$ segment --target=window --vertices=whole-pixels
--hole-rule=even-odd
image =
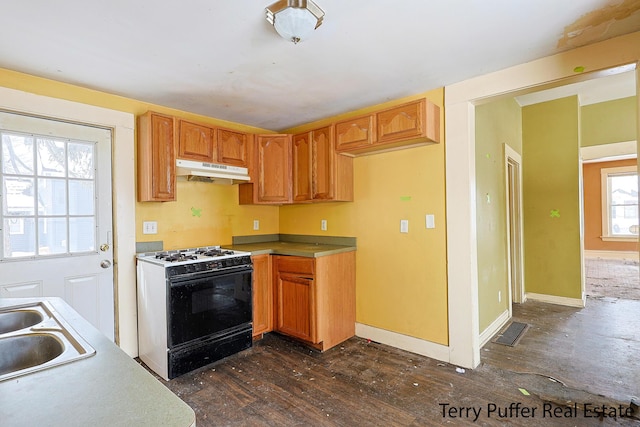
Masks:
[[[0,131],[2,142],[0,178],[2,182],[0,197],[2,205],[0,228],[3,242],[0,258],[10,259],[92,252],[96,250],[96,223],[95,170],[94,165],[95,143],[5,131]]]
[[[602,236],[604,240],[622,240],[630,238],[637,240],[639,232],[638,199],[638,183],[637,166],[606,168],[601,169],[602,185]]]

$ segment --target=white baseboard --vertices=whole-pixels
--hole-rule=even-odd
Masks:
[[[534,300],[536,301],[554,304],[573,307],[577,307],[581,308],[585,307],[585,301],[584,294],[582,299],[578,298],[572,298],[550,295],[527,292],[526,295],[528,300]]]
[[[367,339],[414,353],[449,363],[449,347],[439,344],[417,338],[382,329],[359,323],[356,323],[356,336]]]
[[[618,259],[625,259],[636,260],[636,261],[640,260],[640,253],[636,251],[614,251],[592,250],[584,250],[584,256],[590,258]]]
[[[479,339],[480,343],[480,348],[481,348],[510,320],[509,311],[510,310],[506,310],[498,316],[480,335]]]

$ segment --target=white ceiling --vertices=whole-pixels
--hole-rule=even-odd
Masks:
[[[3,0],[0,30],[0,67],[82,86],[199,114],[273,130],[279,130],[363,107],[426,91],[579,46],[640,30],[640,0],[434,0],[319,0],[315,1],[326,13],[323,23],[308,40],[295,45],[279,37],[264,18],[264,8],[274,0],[133,0],[30,0]]]

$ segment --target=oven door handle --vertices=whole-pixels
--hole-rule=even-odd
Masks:
[[[251,273],[254,269],[251,267],[244,266],[240,267],[233,267],[221,270],[213,271],[200,272],[180,274],[169,278],[170,287],[183,286],[191,284],[194,280],[198,280],[210,278],[220,278],[241,273]]]

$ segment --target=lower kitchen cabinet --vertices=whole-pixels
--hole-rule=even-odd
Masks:
[[[263,334],[273,330],[273,292],[272,279],[271,256],[268,254],[252,255],[253,273],[253,338],[259,337]]]
[[[355,335],[355,252],[346,252],[315,258],[277,255],[273,257],[273,283],[275,299],[274,304],[275,310],[274,331],[299,339],[320,350],[324,351],[346,340]]]

